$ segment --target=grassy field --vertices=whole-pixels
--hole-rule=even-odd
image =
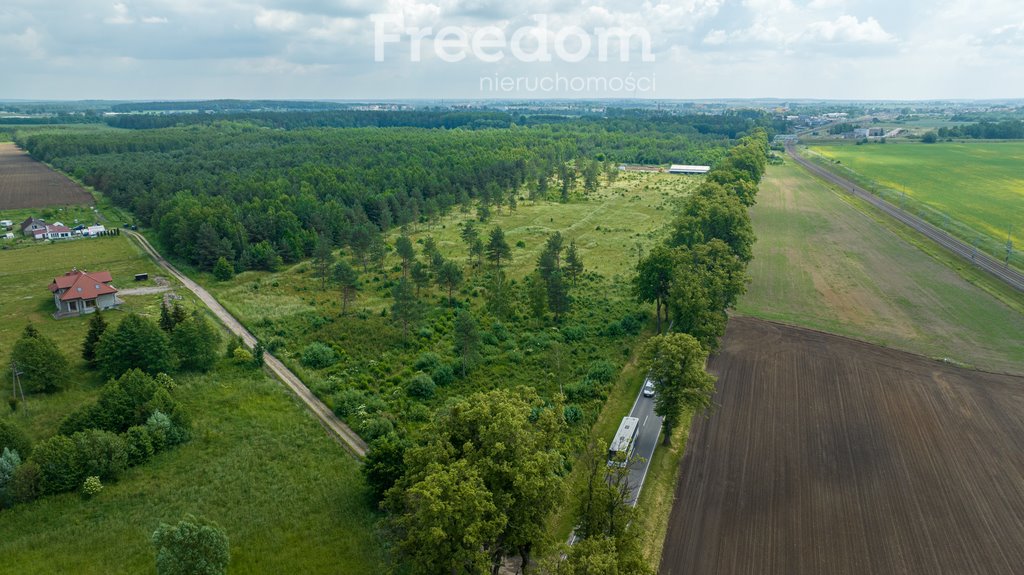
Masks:
[[[137,573],[152,570],[153,552],[147,538],[160,522],[174,522],[187,512],[204,515],[224,526],[232,542],[232,572],[257,573],[371,573],[382,561],[382,551],[372,525],[376,517],[355,462],[325,434],[322,428],[278,383],[259,371],[238,368],[226,363],[208,375],[179,377],[177,396],[194,419],[194,439],[183,446],[158,456],[153,462],[130,470],[118,483],[108,485],[100,496],[88,502],[73,494],[50,497],[0,512],[0,573]],[[53,302],[47,286],[54,276],[75,266],[92,270],[109,269],[118,288],[140,286],[130,280],[133,273],[148,272],[153,279],[158,269],[125,236],[43,244],[0,252],[0,360],[6,370],[9,349],[28,321],[56,341],[72,363],[72,376],[67,389],[56,394],[29,396],[29,412],[3,410],[0,417],[13,420],[37,441],[52,435],[65,415],[95,399],[102,381],[84,368],[78,352],[88,319],[52,320]],[[126,296],[122,311],[107,312],[107,320],[115,324],[130,310],[155,318],[162,294]],[[197,305],[183,291],[186,308]]]
[[[753,280],[738,306],[738,313],[829,331],[938,358],[944,358],[981,368],[1024,373],[1024,315],[932,258],[862,211],[863,206],[851,203],[792,164],[770,167],[751,215],[758,239],[749,272]]]
[[[1002,260],[1008,231],[1013,231],[1018,252],[1024,244],[1024,180],[1024,142],[942,143],[935,144],[908,143],[880,145],[842,145],[814,146],[812,150],[831,160],[838,160],[842,165],[875,184],[877,188],[891,190],[887,199],[902,202],[901,192],[906,193],[909,206],[918,210],[933,223],[947,229],[970,243],[982,241],[987,251]],[[1024,259],[1019,256],[1014,262],[1019,266],[1024,265]]]

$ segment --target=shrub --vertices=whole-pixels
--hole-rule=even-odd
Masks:
[[[441,364],[441,358],[435,353],[427,351],[421,354],[416,360],[414,364],[414,369],[418,371],[429,372],[431,371]]]
[[[95,476],[87,476],[83,483],[81,491],[84,498],[89,499],[99,494],[103,489],[103,485],[99,477]]]
[[[417,372],[409,381],[406,385],[406,391],[409,396],[420,399],[425,400],[432,398],[435,394],[436,388],[435,382],[426,374],[422,372]]]
[[[146,428],[150,436],[154,451],[156,453],[160,452],[178,443],[179,433],[173,428],[175,427],[170,417],[160,411],[155,411],[148,419],[146,423]]]
[[[611,382],[615,376],[618,370],[616,366],[607,360],[596,360],[590,364],[585,378],[600,384],[606,384]]]
[[[232,354],[232,360],[235,364],[242,365],[251,365],[253,362],[253,357],[251,352],[243,346],[235,348]]]
[[[576,382],[565,385],[563,389],[567,397],[571,401],[585,401],[597,397],[599,394],[598,390],[593,381],[585,379],[579,382]]]
[[[0,509],[10,506],[11,498],[9,488],[16,471],[21,464],[21,459],[18,453],[8,448],[4,448],[0,454]]]
[[[585,326],[581,325],[573,325],[571,326],[567,326],[562,329],[563,336],[566,342],[577,342],[587,338],[587,330]]]
[[[128,453],[123,438],[111,432],[92,429],[74,434],[71,438],[74,445],[77,462],[77,472],[81,477],[95,476],[110,481],[116,481],[128,466]]]
[[[84,477],[79,466],[80,461],[77,455],[75,444],[69,437],[57,435],[39,443],[36,447],[33,454],[33,461],[38,465],[40,473],[39,488],[39,494],[49,494],[66,492],[77,489]]]
[[[175,325],[171,337],[172,346],[180,362],[180,369],[205,372],[213,368],[218,356],[218,348],[220,344],[220,336],[207,319],[195,313],[183,321]]]
[[[452,365],[448,363],[440,363],[430,372],[430,376],[436,385],[445,386],[451,383],[454,379],[455,375],[455,371]]]
[[[491,332],[497,340],[503,342],[508,340],[511,336],[511,334],[507,328],[503,323],[499,321],[494,321],[491,327]]]
[[[7,447],[16,452],[25,460],[31,453],[31,442],[26,434],[12,422],[5,419],[0,419],[0,452]]]
[[[325,344],[320,342],[313,342],[306,346],[301,357],[301,363],[306,366],[317,369],[321,369],[329,367],[338,361],[337,353],[332,348]]]
[[[355,426],[357,432],[365,441],[371,441],[394,431],[394,426],[390,419],[379,415],[365,418],[357,422]]]
[[[583,420],[583,410],[577,405],[566,405],[563,411],[564,418],[567,424],[574,425]]]
[[[152,439],[150,435],[149,430],[146,426],[139,425],[129,428],[124,435],[124,440],[128,458],[128,464],[131,466],[141,465],[149,461],[155,452]]]
[[[334,410],[335,414],[342,418],[346,418],[354,414],[366,401],[366,395],[363,391],[356,389],[348,388],[340,391],[333,396]]]
[[[226,573],[230,557],[228,538],[224,530],[215,524],[188,515],[176,525],[161,524],[153,534],[151,540],[156,550],[156,563],[158,575],[222,575]]]
[[[34,460],[28,460],[19,466],[15,471],[10,482],[8,489],[8,493],[14,502],[24,503],[33,501],[41,495],[42,472],[40,466]]]
[[[117,433],[121,433],[133,426],[143,424],[155,409],[160,408],[167,412],[175,411],[177,407],[166,388],[173,387],[173,380],[166,376],[154,378],[137,369],[126,371],[119,379],[109,381],[101,391],[100,396],[96,403],[71,414],[62,423],[59,430],[61,434],[68,435],[88,429],[99,429]]]

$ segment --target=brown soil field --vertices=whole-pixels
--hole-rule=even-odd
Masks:
[[[35,160],[11,143],[0,143],[0,210],[83,204],[93,204],[93,199],[91,194],[73,181],[42,163]]]
[[[683,462],[660,569],[661,575],[734,574],[1007,574],[1024,572],[1024,378],[966,370],[918,356],[823,333],[749,318],[732,318],[719,353],[711,361],[709,369],[719,377],[716,407],[708,417],[695,417]]]

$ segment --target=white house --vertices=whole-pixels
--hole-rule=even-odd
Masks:
[[[93,237],[97,236],[101,233],[107,231],[103,225],[94,225],[88,227],[81,232],[83,236]]]
[[[34,239],[63,239],[72,237],[72,230],[59,222],[52,224],[45,224],[43,228],[34,229],[32,232]]]
[[[57,310],[53,317],[60,319],[115,307],[123,302],[115,296],[118,290],[111,285],[112,277],[109,271],[94,272],[90,273],[75,269],[55,278],[49,287],[52,293]]]

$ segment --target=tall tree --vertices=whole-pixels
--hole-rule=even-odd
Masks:
[[[577,249],[575,241],[571,241],[568,248],[565,259],[565,266],[564,271],[574,286],[576,281],[582,274],[584,270],[584,265]]]
[[[715,390],[715,379],[704,370],[708,353],[695,338],[687,334],[672,333],[651,337],[643,346],[640,353],[641,365],[646,366],[657,391],[655,399],[655,412],[663,418],[664,432],[664,444],[669,446],[673,430],[680,421],[685,409],[698,410],[709,407]]]
[[[710,191],[706,193],[699,193],[690,197],[684,207],[683,212],[673,223],[673,231],[670,241],[672,246],[686,246],[690,247],[716,239],[723,240],[744,264],[752,259],[752,248],[755,238],[747,208],[734,196],[725,191],[716,184],[705,184]]]
[[[449,260],[444,262],[438,271],[437,280],[440,286],[447,289],[449,305],[453,305],[453,291],[463,282],[463,273],[460,267],[454,262]]]
[[[476,320],[469,310],[461,310],[456,314],[454,329],[455,348],[460,358],[462,376],[465,377],[469,367],[475,363],[478,358],[478,348],[481,340]]]
[[[97,310],[90,319],[88,331],[82,347],[82,357],[92,369],[96,367],[96,347],[101,337],[106,330],[108,326],[101,311]]]
[[[547,279],[547,298],[549,309],[554,315],[555,322],[559,322],[564,315],[569,312],[571,305],[571,299],[561,271],[556,271]]]
[[[319,235],[314,251],[313,264],[314,264],[315,276],[321,280],[321,290],[326,289],[326,285],[331,273],[331,267],[335,259],[332,246],[324,235]]]
[[[115,378],[132,368],[137,368],[151,375],[173,372],[177,362],[171,347],[168,335],[151,320],[133,313],[127,315],[116,328],[108,329],[101,338],[96,350],[97,361],[106,377]]]
[[[496,317],[505,319],[512,315],[511,288],[507,280],[504,272],[498,270],[492,277],[488,286],[486,307],[489,312]]]
[[[393,303],[391,309],[392,317],[402,325],[403,330],[403,334],[407,339],[410,324],[418,321],[420,314],[420,310],[419,303],[415,295],[412,284],[404,278],[400,278],[392,290]]]
[[[474,253],[473,247],[480,241],[479,233],[472,220],[467,220],[460,229],[460,237],[466,245],[470,262],[478,255]]]
[[[548,309],[546,281],[536,273],[534,273],[526,278],[525,284],[527,292],[527,299],[531,315],[539,321],[543,321]]]
[[[428,268],[422,262],[416,261],[412,266],[410,272],[410,277],[416,288],[416,294],[419,298],[421,288],[426,287],[430,282],[430,276]]]
[[[667,303],[675,272],[676,259],[672,249],[665,246],[659,245],[652,249],[650,253],[640,261],[637,267],[637,273],[633,282],[634,292],[638,300],[645,303],[656,302],[657,332],[662,333],[662,308],[665,308],[665,320],[668,321],[668,310]]]
[[[387,251],[387,246],[380,234],[374,234],[369,249],[369,256],[370,260],[375,266],[379,272],[383,273],[385,268],[384,267]]]
[[[21,373],[20,380],[26,392],[55,392],[68,380],[68,361],[53,341],[38,331],[32,324],[28,324],[11,350],[10,361],[15,364]],[[7,373],[9,376],[11,371],[9,366]]]
[[[189,317],[176,325],[171,335],[172,348],[179,359],[181,369],[205,372],[213,368],[219,356],[220,335],[211,323],[196,311]]]
[[[341,293],[342,301],[342,315],[346,315],[349,302],[353,300],[357,291],[359,282],[358,273],[346,260],[342,259],[335,264],[333,274],[334,281],[338,286]]]
[[[410,267],[416,256],[415,250],[412,242],[408,235],[402,234],[396,239],[396,252],[402,260],[403,277],[409,278]]]
[[[496,269],[500,270],[502,261],[511,259],[511,249],[505,238],[503,230],[497,226],[491,230],[488,243],[486,247],[487,258],[495,264]]]
[[[698,244],[692,247],[680,247],[675,250],[676,258],[667,305],[671,307],[676,322],[675,330],[695,336],[707,350],[717,349],[718,340],[724,333],[727,321],[726,310],[735,304],[739,295],[744,292],[746,283],[745,265],[722,240],[714,239],[707,243]]]

